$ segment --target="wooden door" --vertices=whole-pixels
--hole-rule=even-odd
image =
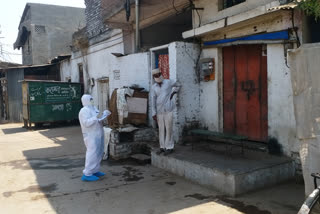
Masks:
[[[109,86],[109,80],[107,79],[102,79],[98,81],[98,107],[101,112],[107,109],[108,109]]]
[[[244,45],[240,46],[234,46],[223,48],[223,64],[224,68],[223,81],[223,90],[224,132],[234,134],[248,136],[250,140],[266,141],[268,136],[268,126],[267,93],[267,57],[261,45]]]

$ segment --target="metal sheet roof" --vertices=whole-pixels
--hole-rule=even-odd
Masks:
[[[0,70],[6,70],[4,71],[8,70],[15,69],[32,68],[45,67],[56,65],[54,64],[44,64],[40,65],[25,65],[13,67],[5,68],[0,68]]]

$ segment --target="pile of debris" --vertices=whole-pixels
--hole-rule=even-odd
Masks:
[[[156,130],[148,127],[148,99],[149,93],[142,88],[135,86],[123,87],[113,91],[109,105],[109,109],[112,113],[108,119],[108,128],[104,128],[105,132],[105,154],[104,159],[107,159],[109,156],[114,159],[122,159],[130,157],[132,155],[139,153],[149,153],[146,151],[141,151],[145,144],[156,142],[158,134]],[[109,154],[108,151],[108,146],[109,148]]]

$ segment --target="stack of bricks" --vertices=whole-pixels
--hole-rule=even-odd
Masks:
[[[87,34],[89,39],[99,35],[107,30],[107,27],[103,24],[102,9],[101,4],[101,0],[85,0],[86,9],[85,10],[87,24],[86,29],[87,27]]]
[[[114,159],[121,159],[129,157],[131,153],[131,141],[130,143],[126,142],[120,142],[120,135],[118,131],[114,130],[111,133],[110,137],[109,150],[110,156]]]
[[[158,140],[158,133],[156,129],[150,128],[146,128],[144,129],[140,129],[136,131],[135,130],[134,137],[134,142],[157,142]]]
[[[120,142],[120,134],[117,130],[113,130],[111,133],[110,137],[109,150],[110,157],[114,159],[124,159],[130,157],[133,153],[133,147],[139,144],[143,143],[156,142],[158,139],[157,131],[155,129],[149,128],[143,128],[145,129],[141,129],[134,131],[133,136],[133,141],[131,142]]]

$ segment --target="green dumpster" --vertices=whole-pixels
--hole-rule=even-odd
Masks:
[[[70,121],[78,119],[78,113],[82,107],[81,100],[81,83],[76,83],[49,81],[23,80],[22,83],[23,107],[23,116],[24,122],[26,127],[30,127],[32,123],[39,125],[45,123],[49,123],[61,121]]]

